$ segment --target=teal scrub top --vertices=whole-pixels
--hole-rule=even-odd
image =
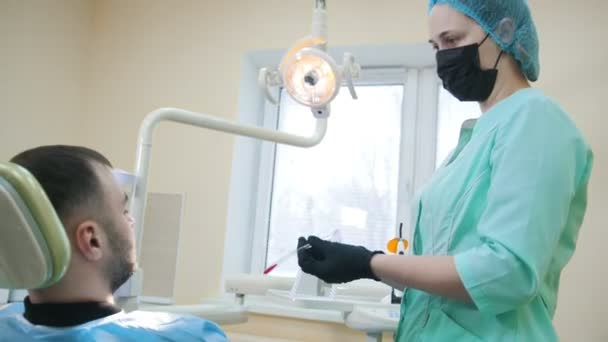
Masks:
[[[519,91],[494,106],[469,129],[463,125],[458,146],[439,169],[418,197],[413,214],[415,225],[412,251],[416,255],[454,255],[457,271],[474,304],[470,304],[437,296],[415,289],[406,289],[402,303],[399,327],[395,337],[395,341],[558,341],[552,322],[556,307],[560,273],[573,254],[586,207],[588,182],[593,158],[590,148],[567,114],[553,101],[536,89],[528,88]]]

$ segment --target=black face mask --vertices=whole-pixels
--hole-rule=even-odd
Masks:
[[[436,53],[437,67],[438,76],[442,80],[444,88],[461,101],[470,101],[483,102],[489,97],[493,90],[495,85],[498,70],[496,68],[502,55],[502,50],[497,59],[493,69],[486,70],[482,70],[480,64],[479,51],[479,47],[485,42],[489,35],[487,35],[481,43],[475,44],[449,49],[441,50]]]

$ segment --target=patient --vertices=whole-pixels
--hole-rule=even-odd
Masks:
[[[138,312],[126,313],[116,306],[112,295],[135,271],[136,263],[133,222],[127,209],[127,196],[113,176],[111,163],[98,152],[83,147],[67,146],[45,146],[26,151],[14,157],[11,162],[18,164],[30,171],[42,186],[65,227],[72,249],[70,264],[64,277],[55,285],[42,289],[30,289],[24,301],[24,311],[15,313],[15,308],[0,309],[0,340],[20,341],[29,340],[61,341],[70,340],[125,340],[226,341],[225,335],[218,326],[211,322],[191,316],[181,316],[162,313]]]

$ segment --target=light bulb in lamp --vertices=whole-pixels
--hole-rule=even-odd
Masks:
[[[315,48],[303,48],[295,54],[280,67],[284,86],[292,98],[300,104],[314,108],[319,108],[328,105],[336,96],[340,90],[341,78],[338,67],[330,56],[322,50]]]

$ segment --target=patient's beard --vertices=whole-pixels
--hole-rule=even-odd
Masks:
[[[109,262],[109,275],[110,289],[113,294],[120,286],[121,286],[130,278],[134,271],[134,267],[133,263],[129,262],[124,255],[117,255]]]
[[[108,279],[111,292],[112,294],[129,279],[134,272],[135,268],[135,263],[129,260],[130,253],[129,242],[117,233],[115,227],[109,227],[110,232],[108,233],[110,248],[112,251],[112,256],[106,265],[106,279]]]

